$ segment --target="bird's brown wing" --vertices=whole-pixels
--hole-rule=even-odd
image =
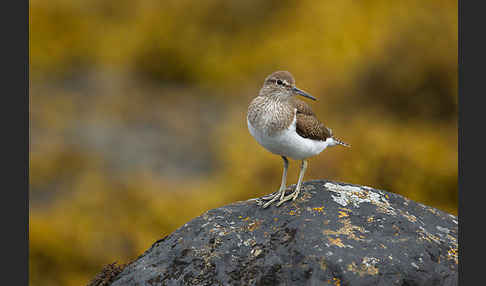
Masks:
[[[296,130],[299,135],[306,138],[325,141],[327,138],[332,137],[332,130],[324,126],[324,124],[318,120],[308,104],[303,101],[293,98],[293,105],[297,110],[296,117]]]

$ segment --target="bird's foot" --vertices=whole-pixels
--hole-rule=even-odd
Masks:
[[[278,208],[281,205],[285,202],[291,200],[295,200],[298,196],[300,189],[296,189],[294,192],[287,196],[284,196],[276,205]]]
[[[285,197],[276,204],[277,208],[278,207],[283,204],[283,203],[292,199],[294,199],[294,198],[293,194],[290,195]]]
[[[281,191],[277,191],[279,192],[274,193],[270,200],[263,205],[263,208],[266,208],[281,197]]]
[[[269,200],[263,206],[263,208],[266,208],[272,204],[272,203],[285,196],[285,193],[287,189],[286,187],[281,187],[281,189],[276,192],[273,193],[265,196],[260,199],[265,201]]]
[[[266,201],[267,201],[272,199],[279,194],[279,191],[275,191],[277,192],[274,192],[270,194],[264,196],[259,199]]]

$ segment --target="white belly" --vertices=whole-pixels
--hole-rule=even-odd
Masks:
[[[314,140],[302,137],[296,132],[296,120],[294,117],[294,120],[287,130],[279,132],[273,136],[268,135],[262,130],[255,129],[247,119],[247,122],[249,131],[259,144],[269,151],[275,154],[288,157],[297,160],[305,159],[316,155],[320,153],[329,146],[333,146],[337,143],[331,138],[329,138],[325,141]]]

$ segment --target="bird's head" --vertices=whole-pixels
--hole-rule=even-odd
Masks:
[[[278,71],[271,74],[265,79],[263,87],[260,91],[260,95],[265,96],[272,96],[281,99],[286,99],[292,96],[300,95],[309,98],[313,100],[317,100],[316,98],[305,92],[299,89],[295,85],[295,81],[292,75],[287,71]]]

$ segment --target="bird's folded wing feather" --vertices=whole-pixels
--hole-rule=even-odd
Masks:
[[[327,138],[332,137],[332,132],[330,128],[325,127],[323,123],[318,120],[308,104],[300,100],[294,98],[293,104],[297,110],[296,117],[296,130],[299,135],[306,138],[325,141]]]

